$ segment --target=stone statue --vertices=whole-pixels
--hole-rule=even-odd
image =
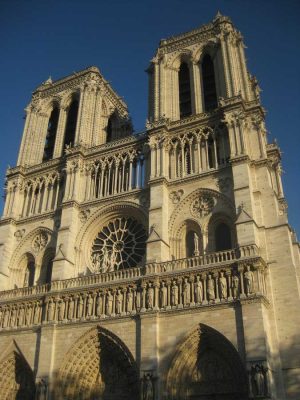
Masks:
[[[263,372],[263,367],[256,364],[255,368],[254,369],[254,376],[253,376],[256,392],[256,396],[264,396],[265,392],[265,378]]]
[[[203,299],[203,286],[201,280],[199,276],[197,276],[196,281],[194,286],[195,296],[195,302],[199,304],[202,303]]]
[[[17,325],[20,326],[24,325],[23,324],[24,318],[24,307],[21,307],[19,310],[18,317],[18,321]]]
[[[116,301],[116,313],[121,315],[122,311],[123,295],[120,289],[117,290]]]
[[[54,317],[54,314],[55,304],[51,298],[48,304],[48,321],[53,321]]]
[[[127,312],[130,313],[132,312],[133,306],[133,294],[131,290],[131,288],[128,288],[126,303],[127,303]]]
[[[227,297],[227,281],[225,276],[224,278],[224,272],[220,272],[219,284],[220,288],[220,298],[222,299],[226,299]]]
[[[101,316],[102,312],[103,303],[102,300],[102,296],[100,292],[97,297],[96,304],[96,314],[99,318]]]
[[[84,301],[81,295],[79,295],[78,302],[78,314],[77,316],[78,318],[82,318],[83,314],[83,309]]]
[[[239,277],[237,275],[233,275],[232,280],[232,294],[234,299],[238,298],[239,292]]]
[[[60,321],[62,321],[64,319],[65,309],[65,303],[63,299],[61,299],[59,303],[58,319]]]
[[[101,272],[102,268],[101,260],[101,256],[100,253],[94,253],[92,257],[92,262],[94,267],[94,271],[97,272]]]
[[[160,290],[160,300],[161,306],[162,308],[167,306],[167,287],[165,286],[165,282],[162,282]]]
[[[25,322],[28,327],[31,323],[32,313],[32,308],[31,304],[28,304],[26,309],[25,316]]]
[[[178,304],[178,286],[176,285],[176,281],[173,281],[171,289],[171,300],[172,306],[177,306]]]
[[[253,285],[254,277],[253,273],[250,268],[250,265],[247,265],[246,268],[246,272],[244,273],[245,285],[245,291],[246,295],[250,295],[252,293],[253,289]]]
[[[35,304],[34,313],[34,317],[33,322],[34,324],[38,324],[40,319],[40,304],[38,300]]]
[[[139,311],[141,307],[141,290],[143,290],[139,287],[137,287],[136,292],[136,307],[137,311]]]
[[[187,278],[184,279],[183,288],[183,296],[182,294],[183,301],[183,305],[187,305],[190,304],[190,283],[189,283]]]
[[[73,319],[74,315],[74,302],[73,297],[70,297],[69,303],[68,314],[68,319]]]
[[[110,290],[107,291],[106,302],[106,315],[111,315],[113,310],[113,296]]]
[[[153,384],[152,375],[148,374],[147,373],[144,377],[143,388],[143,400],[154,400],[154,388]]]
[[[107,272],[109,270],[110,266],[110,261],[109,252],[105,245],[102,249],[103,254],[102,265],[102,272]]]
[[[153,308],[154,292],[154,290],[151,283],[149,283],[149,286],[147,292],[147,304],[148,308],[154,309]]]
[[[93,300],[90,294],[89,294],[87,298],[87,317],[91,317],[93,312]]]
[[[2,325],[5,329],[8,325],[9,311],[10,310],[6,308],[4,312],[3,323]]]
[[[29,285],[29,280],[30,272],[28,266],[25,271],[24,280],[24,287],[28,287]]]
[[[15,325],[16,319],[16,310],[14,306],[11,312],[10,325],[12,327],[16,326]]]
[[[194,233],[194,256],[199,256],[199,237],[197,233],[195,231]]]
[[[109,269],[108,271],[110,272],[115,270],[115,266],[117,261],[117,253],[114,249],[114,247],[111,253],[110,261],[109,265]]]
[[[210,301],[215,300],[215,285],[214,281],[211,276],[212,275],[208,275],[207,290],[208,300]]]

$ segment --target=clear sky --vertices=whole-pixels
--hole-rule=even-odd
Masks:
[[[222,0],[154,0],[150,1],[136,0],[5,0],[0,0],[0,84],[2,100],[0,110],[0,178],[3,188],[6,167],[15,165],[23,128],[24,109],[30,99],[31,91],[51,75],[52,79],[57,79],[92,65],[98,66],[103,75],[128,105],[136,131],[143,130],[147,113],[147,77],[145,70],[157,47],[160,39],[190,30],[212,20],[218,10],[224,15],[230,16],[236,26],[242,33],[247,47],[246,52],[250,72],[256,76],[263,91],[261,95],[263,104],[267,111],[267,124],[270,142],[276,137],[283,153],[284,187],[289,206],[289,220],[300,236],[300,214],[299,210],[300,186],[300,137],[299,133],[300,121],[299,96],[300,90],[300,56],[299,52],[300,30],[300,0]],[[4,203],[0,200],[0,210]]]

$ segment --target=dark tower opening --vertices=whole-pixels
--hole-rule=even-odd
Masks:
[[[59,117],[59,110],[56,106],[52,111],[49,120],[46,138],[44,149],[43,159],[42,161],[44,162],[49,160],[53,158],[54,149],[57,130]]]
[[[64,149],[66,145],[70,146],[74,145],[76,129],[77,124],[78,108],[79,104],[77,99],[74,99],[71,104],[68,111],[67,121],[66,126],[64,142]]]
[[[190,75],[188,66],[186,63],[182,63],[180,67],[179,74],[179,96],[180,114],[180,118],[183,118],[192,115],[191,100]]]
[[[207,54],[203,57],[202,66],[203,91],[205,111],[209,111],[214,109],[218,107],[217,96],[215,78],[214,67],[213,62],[210,56]]]

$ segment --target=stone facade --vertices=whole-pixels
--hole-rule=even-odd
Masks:
[[[190,32],[163,40],[149,66],[149,114],[145,133],[133,134],[126,106],[101,75],[97,68],[93,67],[54,82],[49,79],[36,89],[26,110],[27,115],[17,166],[7,170],[5,209],[0,224],[0,383],[2,399],[140,399],[145,400],[222,399],[300,399],[300,350],[299,245],[287,219],[287,207],[281,183],[281,153],[276,143],[268,143],[257,81],[247,70],[242,37],[228,18],[218,14],[212,22]]]

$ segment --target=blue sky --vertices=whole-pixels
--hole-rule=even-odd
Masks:
[[[86,1],[68,0],[21,0],[0,0],[0,47],[1,51],[0,74],[0,84],[2,99],[0,110],[0,178],[3,188],[6,165],[15,165],[23,128],[24,108],[29,101],[33,89],[51,75],[54,80],[95,64],[120,96],[124,97],[130,111],[136,131],[143,130],[147,113],[147,77],[145,70],[157,47],[160,39],[192,29],[212,20],[219,9],[222,14],[230,16],[236,26],[242,33],[247,47],[246,52],[250,72],[256,75],[263,91],[261,95],[263,104],[267,111],[267,125],[270,141],[277,139],[283,153],[284,187],[289,206],[289,220],[300,236],[300,214],[298,210],[300,194],[300,137],[299,133],[300,121],[299,99],[300,87],[300,56],[299,51],[300,29],[300,2],[296,0],[242,0],[238,1],[196,0],[151,1],[135,0]],[[1,199],[0,208],[4,205]]]

